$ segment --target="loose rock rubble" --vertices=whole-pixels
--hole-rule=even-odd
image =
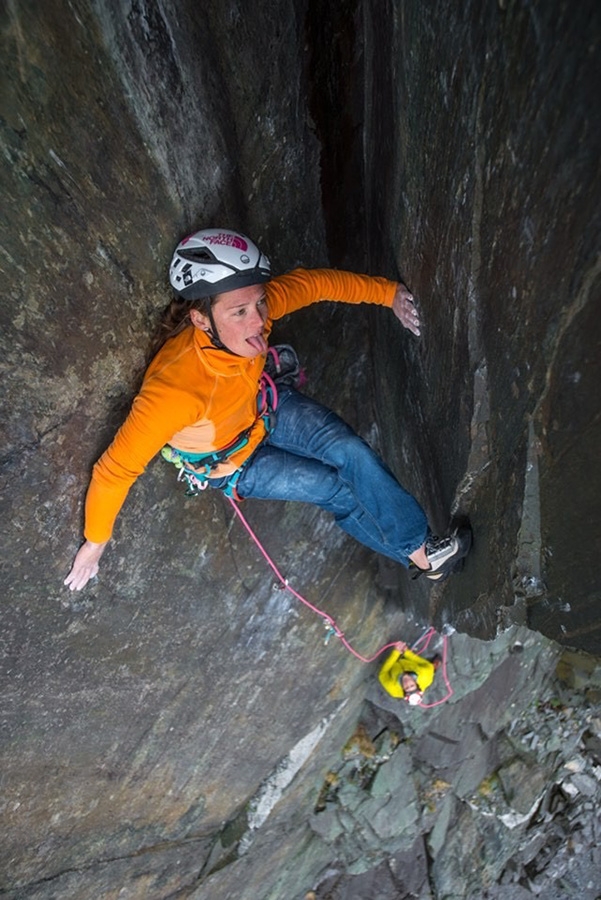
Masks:
[[[599,900],[601,887],[601,668],[588,656],[568,654],[525,629],[511,629],[490,645],[454,635],[449,674],[456,691],[448,703],[428,712],[393,703],[374,689],[362,722],[324,782],[311,823],[315,838],[330,845],[332,862],[312,887],[316,900],[363,900],[367,897],[430,900],[522,900],[539,895],[547,900]]]

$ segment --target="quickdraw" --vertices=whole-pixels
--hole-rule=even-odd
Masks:
[[[168,462],[174,464],[178,471],[177,481],[185,481],[187,487],[186,496],[194,497],[207,488],[211,473],[219,462],[212,459],[216,454],[210,454],[210,461],[204,462],[204,457],[192,462],[186,454],[173,448],[169,444],[161,449],[161,456]],[[230,498],[238,499],[236,492],[236,484],[243,470],[243,466],[234,472],[222,490]],[[240,447],[245,445],[239,444],[232,448],[231,452]],[[203,469],[198,468],[199,463],[203,464]],[[225,461],[228,457],[222,457],[220,461]]]

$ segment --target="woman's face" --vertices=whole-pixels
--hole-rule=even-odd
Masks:
[[[218,295],[214,301],[211,309],[219,339],[231,352],[241,357],[252,358],[267,352],[268,346],[263,332],[267,316],[267,307],[264,285],[253,285]],[[208,332],[211,328],[210,317],[197,310],[191,310],[190,316],[193,325]]]
[[[401,685],[405,694],[413,693],[418,690],[418,686],[416,680],[411,674],[405,673],[401,679]]]

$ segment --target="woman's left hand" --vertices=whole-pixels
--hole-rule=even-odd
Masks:
[[[403,326],[417,336],[420,336],[420,321],[419,314],[414,304],[413,295],[403,283],[399,283],[395,295],[393,302],[392,310]]]

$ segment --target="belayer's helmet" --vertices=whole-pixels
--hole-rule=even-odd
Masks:
[[[177,245],[171,262],[169,274],[171,286],[182,300],[195,300],[244,287],[267,282],[271,276],[270,261],[249,238],[237,232],[226,229],[212,228],[198,231],[185,238]]]

